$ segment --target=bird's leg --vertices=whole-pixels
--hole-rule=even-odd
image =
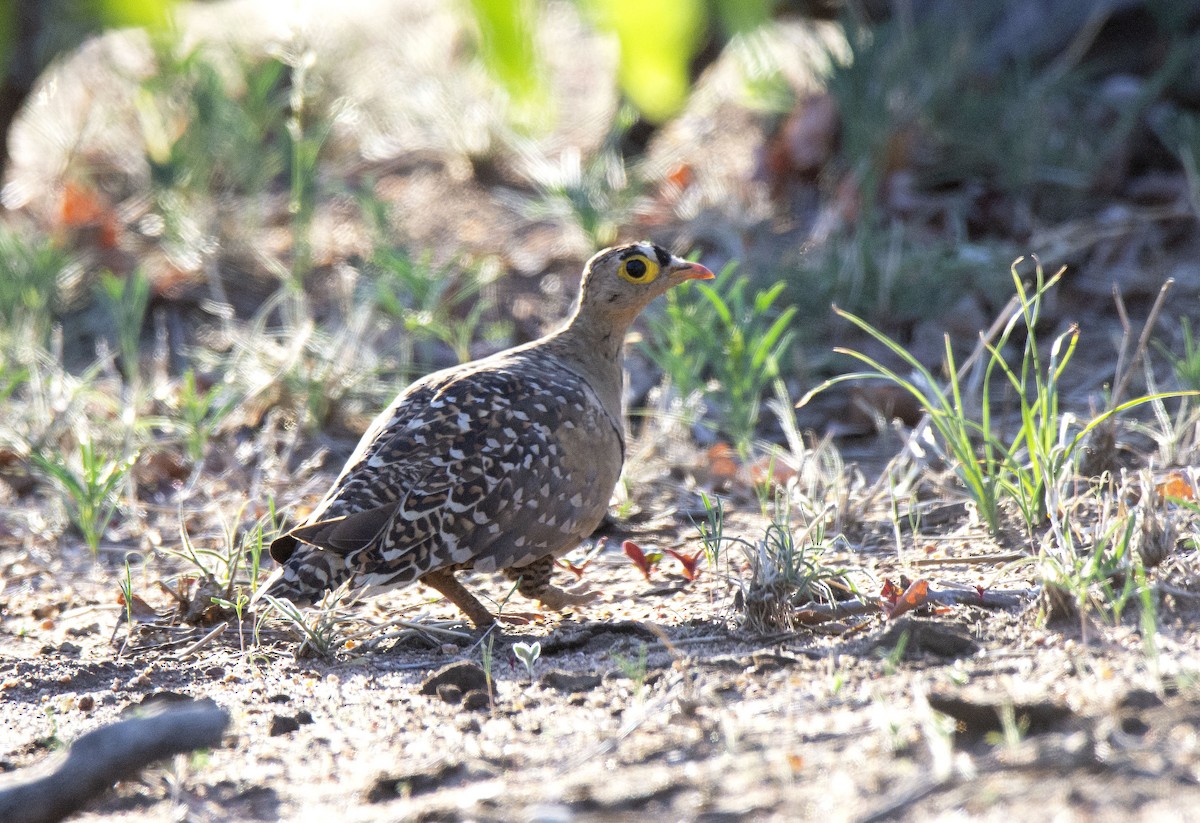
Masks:
[[[517,590],[523,597],[540,601],[543,606],[555,610],[560,610],[573,605],[583,605],[595,599],[596,594],[589,592],[568,592],[553,585],[550,580],[555,562],[554,557],[547,555],[526,566],[506,569],[505,574],[509,579],[519,580]]]
[[[433,588],[462,611],[476,628],[484,628],[494,624],[496,618],[455,578],[452,570],[443,568],[427,574],[420,578],[421,582]]]

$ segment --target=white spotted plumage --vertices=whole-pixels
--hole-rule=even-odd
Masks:
[[[454,601],[477,625],[491,621],[491,615],[451,577],[455,569],[501,570],[521,580],[519,591],[555,608],[583,601],[548,584],[553,560],[592,532],[603,518],[623,461],[621,346],[626,328],[650,300],[685,279],[712,277],[711,272],[645,242],[605,250],[589,261],[573,315],[561,330],[530,344],[425,377],[400,394],[366,432],[327,495],[305,521],[272,543],[271,556],[284,565],[262,592],[309,603],[350,577],[356,586],[380,590],[422,579]],[[647,277],[645,284],[623,274],[627,267]]]

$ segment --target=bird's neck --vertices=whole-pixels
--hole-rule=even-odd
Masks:
[[[600,316],[595,313],[582,311],[577,303],[571,316],[556,335],[565,345],[574,347],[578,355],[592,357],[620,367],[625,336],[634,316],[626,317]]]
[[[580,313],[578,306],[571,317],[561,329],[544,339],[546,347],[563,357],[569,363],[578,364],[583,376],[597,393],[608,412],[617,420],[622,419],[621,399],[623,384],[622,356],[624,339],[632,318],[628,321],[609,317],[601,320],[593,315]]]

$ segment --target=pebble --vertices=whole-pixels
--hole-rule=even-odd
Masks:
[[[464,694],[462,700],[462,707],[469,711],[474,711],[483,710],[489,708],[491,704],[490,698],[487,692],[483,690],[473,690]]]
[[[269,729],[269,735],[273,737],[290,733],[298,730],[301,725],[297,718],[289,716],[279,715],[273,715]]]
[[[479,665],[466,661],[459,661],[447,665],[437,670],[423,681],[420,693],[424,695],[437,695],[439,687],[445,684],[451,684],[459,688],[463,694],[476,690],[485,690],[487,686],[487,678],[485,673]]]

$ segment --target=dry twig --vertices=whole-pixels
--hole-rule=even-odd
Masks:
[[[198,703],[182,707],[166,707],[154,713],[120,721],[85,734],[73,743],[64,755],[55,756],[33,768],[21,771],[0,785],[0,819],[8,823],[54,823],[67,817],[120,780],[131,778],[149,764],[173,755],[218,745],[229,720],[228,713],[214,705]]]

